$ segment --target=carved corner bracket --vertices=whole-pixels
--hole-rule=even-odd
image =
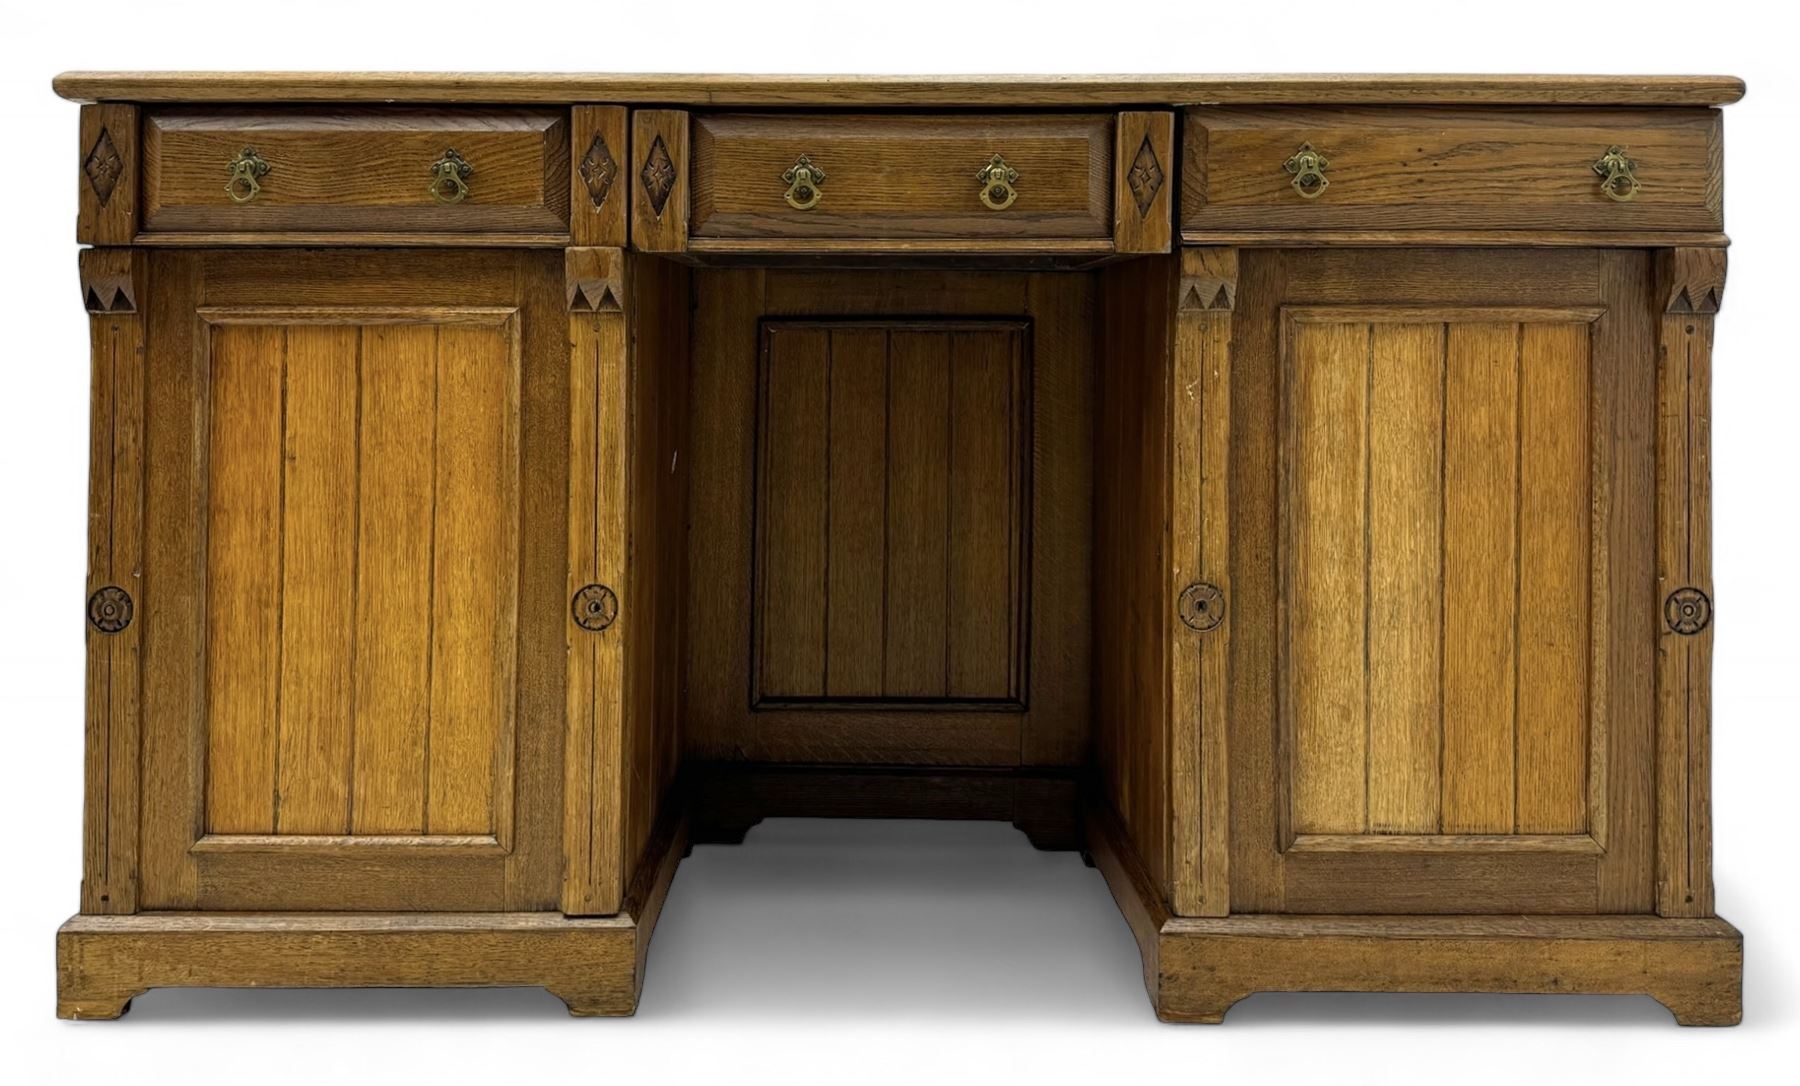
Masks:
[[[112,315],[137,313],[143,277],[143,258],[137,250],[122,249],[84,249],[79,252],[79,268],[84,305],[90,313]]]
[[[577,247],[565,249],[565,281],[567,305],[570,313],[621,313],[624,307],[623,254],[621,249],[601,247]]]
[[[1656,269],[1657,299],[1664,312],[1675,314],[1716,314],[1721,307],[1727,270],[1727,258],[1725,249],[1707,248],[1678,248],[1658,251]]]
[[[1182,250],[1180,283],[1177,298],[1179,312],[1210,311],[1228,312],[1234,309],[1238,278],[1238,250],[1229,248],[1188,248]]]

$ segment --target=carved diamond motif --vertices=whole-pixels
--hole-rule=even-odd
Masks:
[[[1147,135],[1143,141],[1128,171],[1127,180],[1141,217],[1145,216],[1164,182],[1164,172]]]
[[[84,161],[83,169],[102,206],[108,202],[123,172],[124,164],[113,143],[107,130],[103,128],[94,146]]]
[[[589,192],[593,204],[598,207],[602,205],[618,172],[618,165],[602,137],[597,133],[579,165],[578,171]]]
[[[660,135],[655,138],[640,175],[651,202],[655,215],[660,218],[676,182],[676,170]]]

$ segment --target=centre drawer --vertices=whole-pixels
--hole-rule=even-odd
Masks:
[[[710,114],[694,118],[691,235],[697,238],[788,239],[1107,239],[1112,233],[1113,116],[1105,114],[1027,115],[860,115]]]
[[[143,133],[144,229],[149,232],[266,233],[344,233],[348,232],[565,234],[569,219],[569,134],[565,111],[537,109],[394,109],[166,109],[146,114]]]

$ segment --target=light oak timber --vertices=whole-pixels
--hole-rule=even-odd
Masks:
[[[1118,104],[1124,102],[1165,102],[1173,105],[1358,104],[1695,106],[1732,104],[1744,95],[1743,80],[1727,76],[1425,74],[1421,75],[1000,75],[958,76],[613,74],[373,72],[72,72],[57,75],[52,86],[62,97],[83,101],[196,102],[282,101],[300,103],[402,102],[541,103],[606,102],[711,106],[897,106],[966,108],[971,101],[999,107]]]
[[[1742,940],[1713,910],[1710,764],[1711,567],[1709,425],[1711,345],[1725,274],[1720,106],[1743,94],[1729,77],[1275,76],[929,77],[71,73],[56,88],[79,100],[78,282],[90,323],[91,398],[81,913],[58,936],[60,1013],[107,1018],[152,985],[546,985],[579,1013],[630,1013],[652,924],[688,841],[735,842],[764,817],[960,818],[1011,822],[1038,848],[1085,849],[1139,941],[1158,1015],[1207,1022],[1255,990],[1647,992],[1689,1024],[1738,1020]],[[255,201],[226,196],[227,160],[251,144],[273,165]],[[453,147],[475,166],[465,201],[433,199],[429,163]],[[1019,171],[1014,206],[983,207],[975,169],[999,152]],[[780,174],[802,153],[828,174],[817,208],[789,206]],[[1282,164],[1305,141],[1328,157],[1329,190],[1306,200]],[[1614,143],[1637,162],[1633,199],[1608,200],[1592,165]]]
[[[1217,1025],[1235,1003],[1256,992],[1450,992],[1640,994],[1656,999],[1683,1025],[1734,1025],[1742,1019],[1742,935],[1719,919],[1667,919],[1651,916],[1318,916],[1240,915],[1203,919],[1172,916],[1108,809],[1090,804],[1086,812],[1088,849],[1138,941],[1150,1002],[1161,1020]]]
[[[134,997],[157,987],[271,988],[541,986],[563,1001],[574,1016],[618,1016],[634,1014],[642,987],[649,944],[677,864],[688,847],[685,821],[666,816],[637,870],[618,915],[580,919],[551,912],[228,913],[154,912],[131,916],[76,915],[57,931],[58,1018],[113,1019],[127,1012]]]
[[[1663,609],[1657,631],[1658,803],[1657,912],[1666,916],[1711,916],[1713,909],[1710,782],[1712,629],[1710,412],[1713,326],[1724,292],[1727,260],[1721,251],[1673,249],[1656,253],[1656,298],[1663,310],[1657,325],[1658,389],[1657,472],[1657,586]],[[1670,599],[1686,588],[1705,594],[1706,620],[1695,629],[1677,626]]]

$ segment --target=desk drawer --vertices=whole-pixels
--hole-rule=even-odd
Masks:
[[[569,213],[569,135],[563,111],[514,109],[392,109],[350,110],[162,110],[148,114],[144,123],[144,230],[151,232],[270,232],[567,233]]]
[[[693,208],[689,234],[697,238],[790,239],[1108,239],[1112,233],[1113,116],[1105,115],[940,116],[719,114],[696,117],[693,127]],[[792,173],[803,156],[813,169],[811,179]],[[983,180],[991,165],[1001,173],[999,186]]]
[[[1187,110],[1182,219],[1184,231],[1402,230],[1721,230],[1722,226],[1721,138],[1718,111],[1709,109],[1614,110],[1560,109],[1201,108]],[[1615,146],[1632,162],[1637,189],[1623,176],[1616,182],[1619,199],[1609,197],[1595,166]],[[1324,159],[1322,188],[1315,176],[1299,177],[1303,145]]]

